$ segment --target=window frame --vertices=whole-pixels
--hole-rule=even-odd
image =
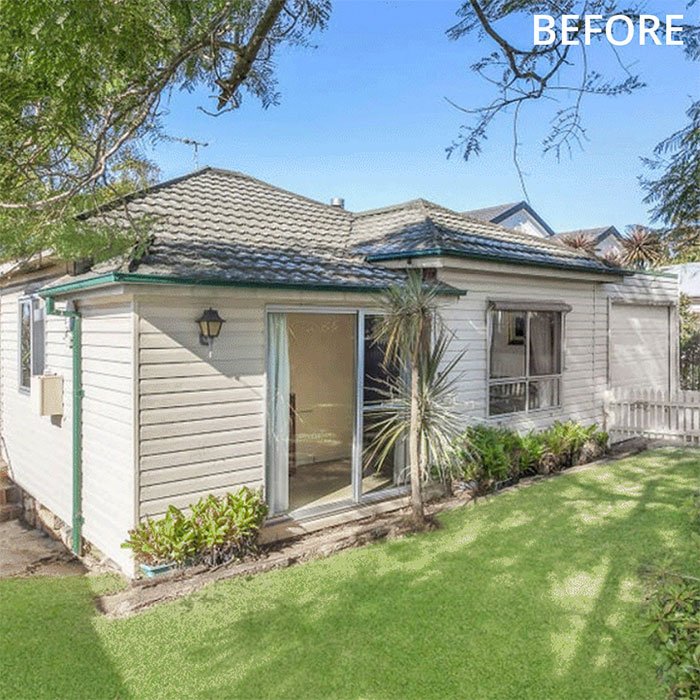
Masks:
[[[43,345],[44,371],[45,369],[46,347],[46,320],[45,309],[41,304],[41,298],[36,295],[26,295],[19,298],[18,303],[18,320],[17,341],[18,363],[17,367],[18,371],[18,389],[19,393],[27,395],[31,394],[31,378],[34,376],[39,376],[35,371],[35,348],[37,344],[34,315],[35,309],[35,302],[44,315],[44,329],[41,340]],[[22,384],[23,367],[22,366],[22,332],[23,306],[29,304],[29,385]]]
[[[507,302],[489,302],[486,312],[486,418],[495,420],[515,416],[522,416],[560,409],[563,405],[563,398],[565,363],[565,332],[566,316],[571,307],[567,305],[556,303],[550,305],[534,303],[528,304],[523,302],[513,301],[511,306]],[[497,378],[491,378],[491,350],[493,323],[493,314],[500,311],[525,314],[525,374],[517,377]],[[536,375],[530,375],[530,329],[531,313],[544,312],[556,313],[560,314],[560,346],[559,350],[560,360],[559,366],[560,370],[558,374]],[[492,386],[514,384],[525,383],[525,401],[523,410],[492,414],[490,395]],[[557,379],[559,383],[558,404],[537,408],[530,408],[530,382],[543,381]]]

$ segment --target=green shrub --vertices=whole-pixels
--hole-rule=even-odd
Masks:
[[[504,430],[484,425],[469,426],[458,440],[456,454],[463,479],[468,482],[474,481],[480,484],[490,484],[507,479],[511,470],[511,460],[505,450]]]
[[[175,562],[180,565],[200,562],[212,566],[234,558],[240,558],[256,550],[258,534],[267,513],[267,507],[260,492],[245,487],[234,493],[228,493],[222,499],[211,495],[202,498],[192,506],[189,517],[171,505],[163,519],[157,520],[148,519],[129,532],[129,539],[121,546],[132,549],[138,563],[153,565]]]
[[[663,571],[657,575],[654,581],[654,588],[649,598],[646,610],[650,635],[658,650],[658,665],[662,679],[668,687],[670,697],[680,699],[695,699],[700,697],[700,581],[696,578]]]
[[[545,453],[546,448],[542,434],[534,431],[530,431],[520,438],[520,444],[519,467],[521,475],[537,473]]]
[[[457,442],[455,453],[457,476],[470,484],[477,493],[491,490],[501,481],[536,473],[550,473],[576,464],[593,461],[607,450],[608,436],[594,425],[587,427],[572,421],[555,423],[549,428],[541,432],[531,431],[523,435],[509,429],[481,424],[468,427]]]

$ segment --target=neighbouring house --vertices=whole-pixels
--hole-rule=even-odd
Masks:
[[[538,213],[526,201],[520,201],[467,211],[463,214],[537,236],[560,241],[568,237],[577,236],[585,236],[593,242],[596,253],[602,256],[608,255],[619,251],[623,237],[615,226],[606,226],[594,228],[580,229],[556,233]]]
[[[246,485],[263,488],[271,508],[269,539],[316,526],[331,514],[344,519],[394,506],[406,497],[405,455],[400,447],[382,465],[363,463],[363,446],[370,436],[365,417],[381,399],[376,383],[387,373],[370,333],[377,320],[377,292],[403,280],[408,269],[417,268],[440,286],[444,316],[454,333],[452,352],[463,352],[456,398],[466,421],[488,421],[526,430],[566,419],[605,425],[605,392],[612,386],[675,387],[677,381],[678,289],[675,275],[630,273],[578,250],[421,200],[355,213],[283,190],[240,173],[206,168],[125,197],[102,209],[100,215],[120,222],[128,205],[130,216],[148,218],[150,241],[144,254],[82,270],[44,256],[22,266],[8,266],[0,280],[0,382],[2,445],[13,478],[24,493],[25,506],[78,546],[85,541],[133,575],[131,553],[120,546],[130,529],[143,518],[161,516],[171,504],[183,508],[207,493],[221,493]]]
[[[505,227],[517,230],[543,238],[553,237],[556,233],[539,214],[525,201],[519,201],[461,212],[467,216],[499,224]]]
[[[554,237],[555,241],[568,238],[585,236],[593,243],[596,253],[603,256],[620,251],[623,237],[615,226],[604,226],[599,228],[580,229],[558,233]]]
[[[700,315],[700,262],[694,263],[683,263],[668,266],[664,268],[665,271],[676,274],[678,278],[680,293],[685,295],[689,298],[690,308],[695,313]]]

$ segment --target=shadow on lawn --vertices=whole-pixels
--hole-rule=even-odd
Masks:
[[[348,553],[313,565],[301,567],[238,584],[262,602],[211,626],[203,643],[186,659],[197,676],[222,680],[208,685],[207,696],[260,697],[347,697],[640,698],[662,697],[655,678],[651,645],[646,642],[640,617],[638,566],[658,560],[689,531],[688,518],[679,501],[695,487],[697,461],[685,452],[666,451],[542,483],[520,492],[501,495],[442,516],[443,530]],[[228,584],[220,584],[194,599],[194,605],[236,600]]]
[[[3,579],[0,583],[0,698],[107,698],[124,700],[129,696],[110,660],[104,651],[93,624],[96,613],[88,577],[77,576]]]

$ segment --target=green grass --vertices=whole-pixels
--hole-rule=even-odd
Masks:
[[[392,542],[381,543],[282,571],[210,585],[197,594],[126,620],[108,621],[97,616],[91,606],[91,584],[87,577],[0,581],[0,697],[141,698],[170,697],[300,698],[369,698],[630,699],[663,698],[654,669],[654,650],[646,637],[641,613],[644,590],[639,567],[671,558],[688,572],[697,572],[685,502],[698,485],[700,452],[665,449],[545,481],[528,488],[487,499],[441,516],[441,530]]]

